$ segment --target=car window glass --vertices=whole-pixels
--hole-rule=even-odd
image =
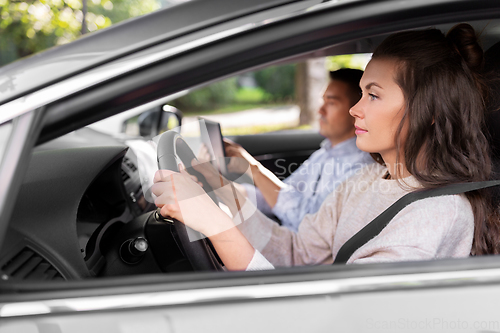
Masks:
[[[93,129],[115,136],[142,137],[151,138],[167,130],[178,127],[180,118],[182,123],[181,134],[185,137],[200,136],[198,121],[199,117],[220,123],[222,135],[229,136],[249,135],[286,130],[308,130],[315,131],[319,128],[318,121],[318,111],[322,103],[322,96],[329,80],[329,72],[344,68],[364,69],[372,54],[349,54],[337,56],[314,58],[302,61],[273,65],[257,70],[240,74],[190,90],[180,92],[169,97],[162,98],[156,105],[138,107],[89,125]],[[167,113],[160,113],[161,109]]]
[[[321,97],[328,82],[328,72],[347,67],[363,70],[370,58],[370,54],[358,54],[316,58],[301,61],[270,66],[266,68],[238,75],[213,83],[192,91],[185,95],[173,100],[167,103],[182,111],[184,115],[182,130],[183,136],[195,135],[197,129],[196,122],[199,116],[220,123],[223,135],[244,135],[294,129],[317,129],[317,113],[321,103]]]
[[[131,18],[136,17],[187,2],[192,0],[154,0],[132,1],[96,0],[70,1],[51,1],[50,6],[44,1],[36,0],[27,2],[15,1],[7,1],[1,2],[0,12],[2,17],[2,36],[4,45],[0,59],[0,67],[25,56],[40,52],[51,47],[66,44],[86,34],[92,33]]]

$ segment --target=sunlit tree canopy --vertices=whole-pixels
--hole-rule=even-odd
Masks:
[[[35,53],[53,46],[64,44],[74,40],[83,34],[95,31],[129,18],[142,15],[159,9],[162,5],[161,0],[51,0],[17,1],[0,0],[0,66],[25,56]]]
[[[327,70],[332,71],[337,70],[341,68],[353,68],[357,69],[364,70],[367,64],[371,58],[371,54],[354,54],[350,55],[345,55],[331,56],[326,58],[326,63],[325,63]]]

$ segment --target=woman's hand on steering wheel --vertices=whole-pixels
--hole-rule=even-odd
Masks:
[[[182,222],[193,229],[202,233],[206,236],[212,236],[235,226],[232,221],[210,198],[199,184],[193,180],[192,176],[180,165],[179,167],[180,173],[168,170],[159,170],[155,173],[154,180],[154,184],[151,189],[153,193],[157,196],[155,203],[157,207],[161,208],[160,212],[163,217],[169,216]]]

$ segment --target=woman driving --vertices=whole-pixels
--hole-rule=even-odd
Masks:
[[[171,216],[209,237],[226,267],[231,270],[270,269],[277,266],[328,264],[332,263],[342,245],[393,203],[406,194],[417,189],[435,188],[448,184],[489,180],[491,166],[488,144],[482,130],[484,123],[484,85],[479,74],[483,61],[483,53],[473,28],[467,24],[461,24],[451,29],[446,36],[436,29],[402,32],[390,36],[375,50],[360,82],[362,98],[350,111],[355,121],[358,148],[372,154],[377,162],[362,169],[332,192],[315,215],[306,215],[296,234],[264,216],[225,179],[212,168],[193,161],[192,166],[204,175],[222,201],[228,205],[234,215],[233,220],[218,207],[183,168],[180,173],[166,170],[156,172],[152,191],[157,197],[155,204],[160,207],[162,216]],[[459,195],[448,195],[420,200],[401,210],[381,233],[354,252],[347,263],[357,263],[423,260],[495,253],[499,253],[500,225],[490,199],[484,189]]]

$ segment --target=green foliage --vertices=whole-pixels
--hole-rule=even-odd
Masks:
[[[185,112],[182,110],[185,114],[205,116],[210,115],[226,114],[260,108],[268,108],[271,106],[281,106],[276,104],[271,105],[268,103],[244,103],[234,102],[236,103],[229,104],[225,106],[219,106],[214,109],[204,110],[192,112]]]
[[[185,112],[207,110],[213,109],[234,102],[238,88],[237,83],[237,78],[233,77],[216,83],[211,84],[205,87],[192,92],[169,103]]]
[[[238,87],[238,78],[234,77],[207,86],[192,92],[169,103],[185,112],[193,112],[197,113],[223,109],[240,110],[240,105],[250,106],[247,108],[252,108],[252,104],[261,106],[267,104],[286,103],[294,100],[295,80],[295,65],[286,65],[282,66],[270,67],[254,73],[254,77],[258,87],[253,88],[247,87]]]
[[[295,95],[295,82],[296,64],[290,64],[288,65],[274,66],[255,72],[255,79],[258,85],[268,93],[268,102],[289,102],[293,100]]]
[[[364,70],[367,64],[371,57],[371,54],[354,54],[352,55],[343,55],[333,56],[327,57],[326,62],[326,66],[329,71],[333,71],[337,70],[341,68],[351,68]]]
[[[279,131],[286,130],[307,130],[312,129],[310,125],[295,126],[291,126],[288,124],[272,124],[268,125],[259,125],[239,127],[229,128],[222,129],[222,134],[225,136],[230,136],[255,134],[262,133]]]
[[[255,87],[257,88],[240,88],[237,92],[235,96],[235,101],[238,103],[260,103],[265,102],[265,101],[270,99],[270,97],[268,93],[263,89],[259,87]]]
[[[161,7],[160,0],[88,0],[88,10],[90,17],[93,13],[97,17],[101,15],[110,19],[110,23],[114,24],[130,18],[143,15],[157,10]],[[89,23],[88,27],[90,31],[97,30]],[[97,26],[98,29],[102,27]]]
[[[82,0],[50,0],[18,1],[0,0],[0,66],[21,58],[38,52],[50,47],[67,43],[77,38],[81,35],[83,16],[83,5]],[[87,0],[87,7],[88,11],[84,18],[89,32],[101,29],[128,18],[145,14],[160,8],[159,0]]]
[[[42,50],[57,44],[61,44],[66,40],[78,33],[80,26],[78,19],[83,17],[81,10],[81,3],[72,1],[65,2],[56,0],[42,1],[35,1],[30,3],[22,2],[12,2],[5,0],[0,0],[0,60],[2,64],[15,60],[16,58],[23,57]]]

